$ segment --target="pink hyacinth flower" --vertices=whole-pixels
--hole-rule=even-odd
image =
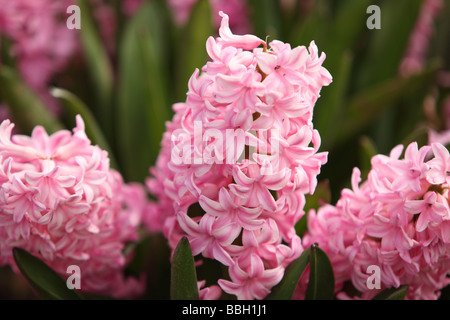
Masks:
[[[132,255],[125,256],[123,251],[127,242],[138,240],[137,228],[141,223],[147,200],[144,188],[138,184],[125,184],[120,174],[109,167],[109,161],[107,153],[91,143],[86,135],[82,118],[78,115],[73,133],[67,130],[61,130],[49,135],[41,126],[35,127],[31,136],[19,135],[12,135],[13,124],[8,120],[3,121],[0,125],[0,265],[10,265],[17,271],[12,252],[13,247],[20,247],[41,259],[62,276],[67,277],[66,271],[68,266],[75,265],[80,266],[81,276],[81,288],[82,292],[101,293],[123,298],[137,296],[143,292],[145,279],[125,278],[123,272],[127,262]]]
[[[300,255],[303,249],[300,239],[295,231],[295,225],[304,214],[305,193],[314,192],[321,166],[327,161],[327,152],[318,153],[320,138],[312,123],[313,108],[321,88],[331,83],[331,75],[321,66],[325,55],[317,55],[317,48],[313,42],[308,47],[293,48],[278,41],[266,42],[251,34],[237,35],[231,32],[228,15],[220,11],[221,19],[218,38],[209,37],[206,44],[206,50],[211,59],[201,68],[195,70],[189,81],[186,102],[174,104],[175,117],[167,123],[156,165],[150,169],[151,176],[147,182],[148,189],[158,199],[152,206],[152,216],[159,222],[172,250],[183,236],[188,238],[194,255],[199,263],[205,258],[216,260],[227,269],[230,280],[217,279],[218,287],[240,299],[263,299],[281,279],[288,264]]]
[[[448,172],[449,152],[445,147],[439,144],[418,148],[417,143],[411,143],[406,149],[405,156],[401,158],[403,146],[399,145],[392,150],[389,156],[377,155],[371,159],[372,166],[367,179],[361,183],[361,173],[357,168],[353,171],[352,182],[352,189],[344,189],[336,205],[325,205],[316,212],[312,210],[308,216],[308,231],[303,240],[305,246],[316,242],[327,252],[333,265],[336,278],[336,297],[345,299],[353,298],[347,290],[349,283],[360,293],[359,299],[370,299],[383,289],[408,285],[407,299],[438,299],[441,290],[450,283],[448,276],[450,259],[450,217]],[[367,269],[374,266],[379,268],[381,285],[379,289],[368,287],[367,282],[371,274]],[[306,277],[299,285],[296,297],[302,297],[307,281]]]

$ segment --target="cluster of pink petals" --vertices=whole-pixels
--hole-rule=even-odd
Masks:
[[[422,6],[415,26],[410,36],[406,52],[400,65],[399,71],[401,75],[409,75],[421,71],[426,60],[427,50],[429,46],[429,43],[434,31],[434,19],[438,16],[444,5],[443,0],[423,0]]]
[[[212,11],[213,21],[218,28],[220,26],[221,20],[218,14],[221,11],[226,12],[229,16],[233,17],[233,20],[229,27],[235,32],[240,33],[250,32],[250,21],[249,17],[250,13],[246,1],[240,0],[209,0]],[[170,6],[176,23],[180,25],[185,25],[189,19],[193,7],[197,2],[199,0],[167,0]]]
[[[47,87],[52,77],[64,68],[69,58],[73,53],[76,47],[76,33],[66,27],[67,14],[66,9],[74,1],[66,0],[57,1],[49,0],[13,0],[0,0],[0,34],[11,40],[10,54],[17,62],[17,68],[27,84],[44,98],[50,107],[56,108],[48,92]]]
[[[77,115],[77,124],[72,133],[67,130],[58,131],[49,136],[43,128],[39,126],[34,129],[31,136],[19,135],[10,135],[14,126],[9,120],[4,120],[0,126],[0,265],[10,264],[17,271],[12,254],[12,248],[20,247],[37,256],[65,278],[68,266],[75,265],[80,266],[81,276],[81,290],[93,293],[101,293],[119,297],[129,297],[142,293],[144,286],[141,279],[124,278],[123,271],[127,261],[132,256],[125,256],[123,251],[127,242],[138,240],[137,227],[141,224],[142,214],[146,204],[146,194],[143,186],[136,184],[125,184],[118,172],[110,168],[107,152],[92,144],[85,134],[83,120]]]
[[[345,282],[351,282],[356,289],[362,293],[360,299],[369,299],[383,289],[408,285],[407,299],[438,299],[440,290],[450,283],[449,273],[450,261],[450,210],[449,206],[450,158],[448,150],[440,144],[427,145],[419,148],[415,141],[407,147],[402,159],[403,146],[399,145],[392,150],[389,156],[379,155],[372,158],[372,167],[366,180],[361,185],[361,172],[355,167],[352,177],[352,189],[344,189],[336,206],[326,205],[320,208],[317,213],[313,210],[308,215],[308,231],[303,240],[303,245],[310,245],[315,242],[328,253],[334,268],[338,297],[348,298],[343,290]],[[370,289],[366,282],[372,273],[367,270],[372,265],[380,267],[381,289]],[[299,286],[299,293],[303,291],[304,286]]]
[[[209,37],[206,47],[211,60],[204,66],[201,73],[197,69],[190,79],[186,102],[173,105],[175,114],[163,137],[162,149],[146,185],[158,201],[153,207],[152,222],[161,227],[173,250],[183,235],[188,238],[194,254],[218,261],[227,267],[229,280],[219,279],[218,283],[222,290],[241,299],[263,299],[284,275],[285,267],[303,251],[300,238],[296,234],[294,226],[304,214],[305,194],[314,192],[321,166],[327,161],[327,153],[318,151],[320,138],[312,123],[313,109],[321,88],[331,82],[331,76],[322,65],[326,55],[319,55],[316,45],[312,42],[307,50],[303,45],[295,48],[276,40],[268,44],[253,35],[234,35],[229,28],[228,16],[221,12],[222,20],[218,38]],[[228,141],[223,146],[217,136],[204,139],[208,129],[226,136],[226,130],[242,130],[244,139]],[[199,291],[203,299],[217,299],[221,292],[215,284]],[[179,144],[183,145],[183,161],[175,162],[173,156]],[[253,154],[239,159],[245,149],[254,148]],[[194,162],[197,155],[204,161]],[[225,158],[236,161],[219,161]],[[204,281],[198,286],[203,289]],[[255,142],[262,143],[255,147]]]

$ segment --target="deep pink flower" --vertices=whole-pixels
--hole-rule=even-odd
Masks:
[[[327,153],[317,153],[321,139],[312,124],[313,109],[321,87],[332,82],[329,73],[321,66],[324,56],[318,57],[314,43],[307,49],[303,47],[293,48],[276,40],[268,44],[254,35],[235,35],[230,30],[228,16],[221,12],[222,19],[218,38],[209,37],[206,48],[211,60],[193,74],[189,81],[186,102],[173,105],[175,115],[163,136],[162,148],[155,167],[150,169],[151,176],[147,183],[148,189],[158,200],[152,207],[152,216],[159,222],[172,250],[183,236],[187,236],[194,254],[200,262],[202,257],[216,260],[226,266],[231,280],[218,280],[219,288],[241,299],[263,299],[283,276],[286,266],[304,251],[294,226],[304,214],[305,194],[314,191],[321,166],[327,161]],[[266,66],[273,57],[286,68],[285,73]],[[261,68],[259,61],[266,64]],[[278,115],[271,120],[270,115]]]
[[[125,265],[130,256],[125,256],[123,251],[127,242],[138,240],[137,227],[141,224],[142,216],[147,205],[145,189],[140,184],[125,184],[117,171],[110,169],[108,156],[106,152],[91,144],[85,133],[83,120],[77,115],[77,125],[73,132],[62,130],[49,135],[42,127],[36,127],[30,137],[22,135],[11,135],[13,124],[7,119],[0,126],[0,209],[0,261],[2,265],[9,264],[16,270],[12,252],[12,247],[20,247],[39,257],[65,278],[68,265],[79,265],[81,273],[81,289],[86,292],[109,294],[118,297],[130,297],[141,293],[144,288],[144,279],[125,279],[123,273]]]

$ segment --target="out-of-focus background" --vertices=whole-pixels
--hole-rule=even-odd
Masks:
[[[85,120],[87,132],[92,141],[108,151],[111,158],[111,165],[122,173],[126,181],[144,183],[157,156],[166,121],[171,119],[173,103],[185,101],[188,80],[195,68],[200,68],[207,62],[206,39],[217,34],[221,10],[230,16],[230,29],[237,34],[251,33],[269,41],[277,39],[295,46],[303,45],[307,47],[312,40],[327,57],[324,64],[333,77],[333,83],[323,89],[315,108],[314,127],[319,131],[322,140],[321,151],[329,151],[328,162],[322,169],[316,194],[308,198],[307,209],[318,205],[323,201],[335,203],[342,188],[348,186],[353,166],[359,166],[364,174],[369,169],[371,156],[377,153],[387,153],[396,145],[416,141],[421,145],[434,141],[450,144],[450,1],[444,0],[142,0],[0,0],[0,119],[10,118],[16,125],[15,132],[29,134],[35,125],[42,125],[50,132],[75,126],[74,114],[81,114]],[[152,290],[145,297],[167,299],[169,271],[164,239],[152,239],[153,276],[149,276]],[[0,271],[0,299],[33,297],[26,283],[5,266]],[[77,12],[67,10],[72,4],[79,7],[81,29],[73,28]],[[297,229],[302,229],[303,220]]]

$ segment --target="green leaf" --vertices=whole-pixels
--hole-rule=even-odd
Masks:
[[[164,48],[164,25],[159,16],[160,9],[157,2],[151,1],[143,4],[140,9],[126,25],[120,45],[119,60],[119,79],[117,97],[117,153],[120,167],[127,181],[143,182],[147,176],[149,166],[153,165],[159,152],[162,136],[165,129],[165,122],[170,119],[170,106],[168,102],[168,68]]]
[[[183,237],[178,244],[173,254],[171,272],[171,283],[170,287],[171,289],[170,296],[172,300],[198,300],[198,296],[197,279],[194,261],[190,245],[186,237]]]
[[[300,278],[310,261],[310,253],[311,249],[307,248],[302,254],[299,258],[294,261],[287,267],[283,278],[280,283],[275,286],[272,290],[270,294],[265,298],[268,300],[291,300]]]
[[[398,288],[392,288],[386,289],[381,292],[374,297],[373,296],[372,300],[404,300],[405,297],[409,288],[409,286],[405,285],[406,286],[401,286]]]
[[[69,289],[65,281],[53,270],[47,265],[39,259],[22,249],[14,248],[13,251],[13,255],[16,263],[19,269],[40,297],[45,299],[60,300],[80,300],[81,296],[74,290]]]
[[[76,115],[80,115],[83,119],[85,126],[86,133],[90,140],[91,140],[92,144],[97,145],[104,150],[108,152],[112,167],[117,169],[117,164],[114,158],[113,152],[106,139],[96,119],[90,110],[79,97],[72,93],[67,90],[59,88],[52,88],[50,92],[52,96],[60,100],[61,103],[69,117],[73,120]]]
[[[16,71],[6,66],[0,66],[0,99],[6,103],[9,107],[14,123],[17,124],[23,134],[29,134],[37,124],[44,127],[49,134],[54,132],[63,128],[63,126],[49,110],[39,96],[24,83]]]
[[[97,118],[101,120],[102,127],[105,133],[108,138],[112,136],[113,128],[113,124],[112,95],[114,87],[114,74],[111,62],[102,41],[92,15],[92,10],[87,0],[78,0],[78,4],[81,12],[81,28],[80,33],[83,50],[87,63],[88,70],[91,78],[96,100],[95,102],[97,108],[94,112]]]
[[[208,59],[208,55],[206,49],[206,42],[209,37],[214,35],[214,29],[212,19],[212,11],[208,0],[199,0],[193,7],[190,14],[190,18],[185,28],[183,28],[179,34],[179,38],[177,41],[178,46],[176,49],[176,69],[175,73],[176,79],[176,93],[177,101],[185,101],[188,88],[188,82],[196,68],[201,69],[206,63]]]
[[[334,296],[335,282],[332,266],[330,261],[326,253],[315,244],[311,245],[310,262],[310,274],[309,281],[306,292],[306,300],[332,300]]]

